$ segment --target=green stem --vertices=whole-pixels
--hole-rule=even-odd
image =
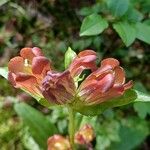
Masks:
[[[75,114],[74,110],[70,107],[68,107],[69,117],[69,129],[68,127],[69,131],[69,134],[70,142],[72,150],[76,149],[74,147],[74,142],[75,128]]]

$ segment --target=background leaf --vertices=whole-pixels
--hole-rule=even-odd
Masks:
[[[139,117],[143,119],[149,114],[150,116],[150,103],[144,102],[138,102],[134,103],[134,109],[138,114]],[[134,88],[142,92],[147,94],[147,96],[148,96],[147,92],[148,93],[144,86],[141,82],[137,82],[134,87],[136,87]],[[150,97],[149,95],[149,99],[150,101]]]
[[[103,18],[99,15],[97,14],[93,14],[91,15],[86,17],[83,21],[83,22],[81,26],[80,32],[80,36],[86,36],[97,35],[101,33],[101,32],[108,27],[108,22]]]
[[[94,13],[99,13],[100,12],[102,8],[102,4],[98,3],[96,3],[96,4],[91,7],[92,6],[86,7],[81,8],[81,11],[80,9],[78,13],[83,16],[87,16]]]
[[[138,22],[136,25],[137,31],[137,38],[141,40],[142,41],[146,42],[146,43],[150,44],[150,25],[149,25],[142,23]]]
[[[147,114],[150,114],[150,95],[148,94],[142,93],[144,92],[138,91],[136,89],[137,97],[136,102],[138,102],[134,104],[134,108],[136,112],[137,110],[137,112],[139,116],[139,117],[144,118],[145,118]]]
[[[135,102],[150,102],[150,95],[142,92],[140,91],[135,90],[135,91],[137,95],[137,100],[136,98]]]
[[[1,67],[0,70],[0,75],[6,79],[8,78],[8,68],[6,67]]]
[[[134,110],[137,112],[139,117],[143,119],[149,114],[150,116],[150,103],[137,102],[139,103],[135,103],[134,106]]]
[[[10,1],[8,0],[1,0],[0,3],[0,7]]]
[[[146,138],[149,132],[149,128],[147,122],[138,118],[128,118],[127,120],[123,120],[122,125],[121,125],[119,133],[120,137],[120,142],[116,142],[112,143],[111,147],[110,145],[110,150],[133,150],[136,146],[140,145],[142,141]]]
[[[42,149],[46,149],[47,144],[47,140],[49,136],[51,136],[56,133],[57,133],[57,130],[54,124],[53,124],[49,121],[47,119],[42,113],[28,105],[24,103],[16,103],[14,106],[15,110],[17,113],[23,120],[25,124],[26,125],[28,126],[31,134],[35,140],[39,145]]]
[[[121,16],[125,14],[128,9],[129,5],[129,0],[118,0],[120,1],[116,0],[107,0],[106,2],[109,9],[112,13],[114,16]]]
[[[127,20],[135,23],[141,21],[143,18],[144,17],[143,14],[132,6],[130,6],[130,7],[123,17],[122,18],[123,20]]]
[[[120,22],[113,24],[113,27],[119,35],[125,44],[127,46],[131,45],[134,41],[136,37],[136,31],[137,33],[136,29],[135,24],[124,21],[125,22]]]

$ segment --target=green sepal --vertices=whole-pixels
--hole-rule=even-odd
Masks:
[[[120,106],[125,105],[134,101],[137,97],[137,95],[135,91],[133,90],[129,90],[125,92],[123,96],[109,100],[106,101],[102,103],[94,105],[90,105],[90,106],[83,105],[80,103],[81,104],[77,107],[74,107],[75,110],[84,115],[89,116],[93,116],[103,113],[106,109],[114,107],[116,107]]]
[[[65,54],[65,60],[64,61],[65,69],[68,68],[68,67],[71,63],[73,59],[77,56],[75,52],[69,47],[68,48]]]
[[[74,106],[73,106],[76,111],[84,115],[89,116],[94,116],[102,113],[107,109],[115,107],[117,107],[121,106],[126,105],[133,102],[150,102],[150,95],[143,93],[133,89],[129,89],[131,90],[127,90],[124,94],[124,95],[117,98],[112,99],[102,103],[95,105],[88,106],[84,105],[83,106],[81,102],[78,103]]]

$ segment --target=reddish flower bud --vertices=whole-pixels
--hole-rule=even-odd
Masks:
[[[91,125],[88,124],[84,125],[77,133],[76,131],[75,138],[75,143],[80,144],[88,144],[93,141],[93,140],[95,136],[94,131]]]
[[[68,139],[63,137],[64,136],[59,135],[55,135],[51,137],[50,136],[47,142],[48,146],[48,150],[71,150],[71,147]]]

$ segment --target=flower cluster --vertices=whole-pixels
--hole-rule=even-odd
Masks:
[[[97,58],[96,53],[92,50],[85,50],[79,53],[72,61],[69,67],[63,72],[58,72],[53,70],[51,66],[51,62],[45,57],[40,49],[36,47],[32,48],[23,48],[20,52],[20,56],[15,57],[11,59],[8,66],[9,70],[9,79],[13,86],[17,88],[21,88],[35,95],[46,99],[49,103],[61,105],[66,104],[72,104],[77,100],[84,105],[93,105],[98,104],[116,97],[123,95],[126,90],[132,87],[132,82],[125,83],[125,74],[123,69],[120,65],[119,61],[113,58],[108,58],[101,61],[100,67],[97,67],[95,62]],[[93,72],[78,86],[77,79],[85,69],[89,69]]]

